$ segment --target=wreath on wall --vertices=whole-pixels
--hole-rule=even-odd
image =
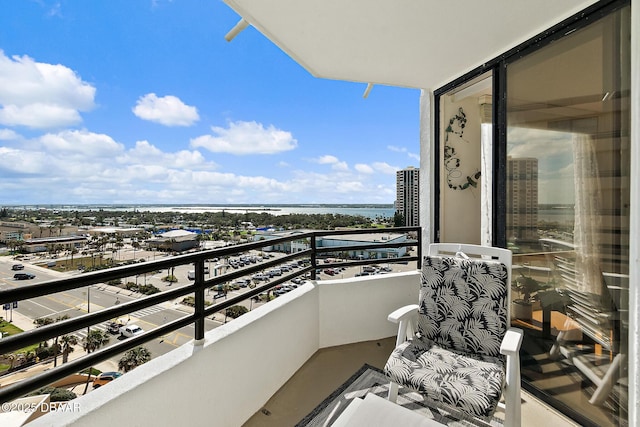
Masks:
[[[456,150],[452,144],[454,140],[453,136],[456,135],[459,137],[458,141],[462,141],[469,143],[463,136],[465,127],[467,122],[467,119],[462,107],[460,107],[455,115],[449,120],[449,124],[445,130],[444,157],[444,165],[447,176],[447,183],[449,187],[454,190],[464,190],[470,187],[476,188],[482,172],[478,170],[470,175],[464,176],[464,173],[460,170],[461,162]]]

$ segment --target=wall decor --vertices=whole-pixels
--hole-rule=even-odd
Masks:
[[[447,176],[447,183],[449,187],[454,190],[464,190],[470,187],[476,188],[482,171],[476,169],[473,173],[465,175],[461,170],[462,162],[458,153],[453,145],[455,141],[470,142],[463,137],[465,127],[467,123],[467,117],[462,107],[459,107],[458,112],[452,116],[445,131],[444,156],[444,165]],[[458,139],[453,137],[458,135]]]

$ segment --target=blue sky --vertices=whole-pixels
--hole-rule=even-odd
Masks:
[[[394,203],[396,169],[419,165],[419,90],[376,86],[366,100],[362,97],[366,84],[316,79],[251,26],[229,43],[223,38],[240,17],[218,0],[163,0],[57,1],[36,0],[4,3],[0,19],[0,196],[1,204],[160,203],[264,204],[273,203]]]

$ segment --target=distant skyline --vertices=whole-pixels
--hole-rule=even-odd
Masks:
[[[161,0],[61,1],[32,0],[4,5],[0,18],[0,205],[44,204],[255,204],[363,203],[392,204],[395,199],[395,172],[408,166],[419,167],[419,90],[375,86],[366,100],[362,96],[367,84],[315,79],[251,26],[229,43],[223,37],[241,18],[220,1],[165,1]]]

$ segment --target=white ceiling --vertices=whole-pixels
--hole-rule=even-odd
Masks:
[[[222,0],[314,76],[323,78],[417,88],[434,89],[471,70],[592,4],[597,0]],[[230,30],[236,22],[229,22]]]

